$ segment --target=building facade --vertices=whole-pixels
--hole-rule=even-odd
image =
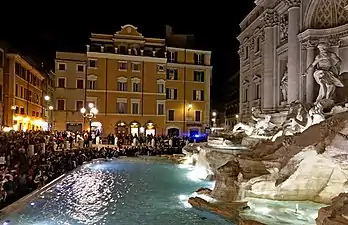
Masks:
[[[347,0],[255,0],[256,6],[240,24],[242,31],[238,38],[240,45],[240,72],[241,76],[240,83],[240,112],[243,119],[248,118],[252,107],[259,107],[265,113],[278,113],[286,110],[289,104],[296,100],[312,104],[318,94],[318,86],[313,77],[313,70],[308,70],[308,76],[302,76],[314,60],[318,52],[316,47],[320,43],[326,43],[330,45],[330,50],[338,55],[342,60],[341,71],[343,80],[347,80],[345,73],[348,69],[348,38],[348,23]],[[345,89],[337,90],[338,97],[342,93]]]
[[[4,122],[5,126],[13,128],[15,130],[42,130],[44,125],[43,114],[43,81],[46,77],[44,75],[32,61],[16,53],[7,53],[5,59],[4,84]]]
[[[0,129],[1,129],[5,126],[4,115],[4,82],[5,68],[6,56],[7,48],[7,44],[3,42],[0,41]]]
[[[87,59],[86,54],[80,53],[57,52],[55,62],[55,87],[53,101],[53,119],[52,128],[55,130],[60,130],[81,131],[84,127],[84,119],[80,112],[80,108],[85,107],[85,96],[86,65]]]
[[[60,67],[60,63],[67,63],[62,56],[71,54],[68,59],[76,64],[70,67],[77,70],[77,66],[87,64],[85,73],[78,76],[65,72],[66,75],[56,70],[57,79],[56,92],[56,101],[67,99],[75,104],[70,103],[77,115],[69,114],[64,121],[55,117],[56,123],[62,123],[56,129],[67,129],[67,121],[83,125],[83,116],[77,111],[81,104],[87,109],[90,102],[98,109],[98,113],[92,124],[92,129],[101,129],[104,135],[111,133],[125,135],[130,133],[139,135],[144,134],[152,134],[156,135],[172,133],[179,135],[191,132],[203,132],[203,127],[209,123],[210,101],[210,78],[211,80],[210,52],[180,48],[171,48],[166,45],[166,39],[144,37],[133,25],[126,25],[114,34],[92,34],[88,45],[86,54],[57,53],[56,68]],[[71,86],[78,85],[77,80],[80,79],[84,89],[78,90],[74,89],[68,94],[69,86],[58,88],[60,77],[62,86],[71,78]],[[68,114],[68,108],[59,107],[54,115],[60,114],[60,119]],[[88,123],[84,123],[83,129],[88,129]],[[74,70],[72,73],[77,74]]]
[[[45,78],[43,82],[43,93],[44,97],[43,99],[44,115],[44,119],[47,123],[47,127],[50,131],[51,130],[53,129],[54,115],[54,111],[55,95],[55,91],[56,77],[54,72],[52,71],[45,71]]]

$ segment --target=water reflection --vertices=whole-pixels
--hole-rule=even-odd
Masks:
[[[203,181],[192,181],[186,176],[190,169],[180,169],[176,165],[160,162],[132,161],[119,160],[90,165],[86,165],[68,175],[61,182],[42,194],[24,209],[20,212],[6,218],[11,220],[11,224],[24,225],[57,225],[91,224],[96,225],[116,225],[120,224],[131,225],[160,225],[164,224],[169,225],[196,225],[232,224],[221,217],[187,207],[187,200],[191,192],[210,183]]]
[[[309,202],[275,201],[271,200],[250,198],[246,198],[250,207],[250,210],[245,210],[242,214],[245,218],[252,219],[262,222],[268,225],[277,225],[281,224],[286,225],[286,224],[291,225],[295,224],[302,225],[316,225],[315,219],[317,218],[319,208],[323,207],[323,205],[315,203]]]

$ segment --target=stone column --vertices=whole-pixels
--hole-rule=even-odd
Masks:
[[[313,68],[311,68],[307,71],[306,82],[306,102],[309,103],[313,103],[314,99],[314,82],[313,72],[314,72]],[[309,41],[307,43],[307,54],[306,65],[306,69],[314,62],[315,56],[315,50],[316,46],[313,42]]]
[[[274,51],[275,46],[274,39],[274,27],[278,22],[278,18],[276,13],[272,12],[267,12],[264,17],[264,25],[265,23],[264,32],[264,70],[263,89],[263,93],[262,110],[273,110],[273,89],[275,84],[273,83],[274,63],[275,62]]]
[[[299,32],[300,26],[300,6],[301,0],[285,0],[289,7],[288,11],[289,15],[288,36],[288,104],[296,100],[299,100],[299,78],[300,74],[299,73],[300,45],[297,36]]]

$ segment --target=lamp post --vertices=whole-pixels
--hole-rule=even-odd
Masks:
[[[50,106],[48,107],[50,115],[49,116],[49,128],[51,132],[53,129],[53,123],[52,112],[54,108],[52,107],[54,106]]]
[[[92,129],[92,119],[95,118],[98,112],[97,108],[96,107],[95,108],[93,103],[89,103],[87,109],[83,107],[80,111],[83,115],[83,117],[88,119],[89,121],[89,132],[90,138],[92,133],[91,127]]]

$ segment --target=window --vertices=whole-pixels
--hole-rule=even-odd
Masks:
[[[157,73],[164,73],[165,71],[165,66],[161,64],[158,64],[157,67]]]
[[[204,55],[199,53],[195,53],[194,56],[194,64],[199,65],[203,65],[204,63]]]
[[[77,79],[76,88],[79,89],[84,89],[84,80],[82,79]]]
[[[64,63],[58,63],[58,71],[66,71],[66,64]]]
[[[140,70],[140,63],[134,62],[132,62],[132,71],[135,72],[139,72]]]
[[[20,91],[20,97],[22,98],[26,97],[25,94],[23,86],[21,86]]]
[[[257,54],[260,50],[260,38],[258,37],[256,38],[255,39],[255,51]]]
[[[204,91],[202,90],[193,90],[193,100],[196,101],[204,101]]]
[[[88,80],[88,84],[87,88],[90,89],[96,89],[96,80]]]
[[[256,83],[258,84],[255,84],[255,99],[261,99],[261,92],[260,83]]]
[[[132,102],[132,106],[131,104],[132,110],[132,114],[139,114],[139,102]]]
[[[18,97],[19,97],[19,87],[17,83],[15,86],[15,96]]]
[[[32,116],[35,117],[36,113],[35,111],[32,111]]]
[[[133,83],[132,87],[132,91],[135,92],[139,92],[140,90],[140,84],[138,83]]]
[[[75,110],[78,111],[82,108],[84,107],[84,101],[80,100],[76,100],[78,101],[75,101]]]
[[[66,84],[65,80],[66,82],[65,78],[58,78],[58,88],[65,88],[66,86],[66,85],[65,82]]]
[[[177,62],[177,52],[168,52],[168,61],[169,63],[173,63]]]
[[[199,82],[204,82],[204,71],[194,71],[194,81]]]
[[[65,100],[61,99],[58,99],[57,102],[57,110],[65,110]]]
[[[125,102],[117,102],[117,106],[116,113],[121,114],[126,114],[127,112],[127,103]]]
[[[195,111],[195,120],[196,122],[200,122],[201,120],[201,111]]]
[[[167,80],[178,80],[178,73],[177,69],[167,69]]]
[[[127,83],[125,82],[118,81],[117,84],[117,90],[120,91],[127,91]]]
[[[177,89],[171,88],[167,88],[166,91],[166,99],[178,100],[177,99]]]
[[[22,107],[20,107],[20,114],[24,115],[25,113],[25,109]]]
[[[77,72],[82,72],[80,73],[84,72],[84,67],[85,69],[84,65],[77,65],[76,68]]]
[[[168,121],[174,121],[175,111],[173,110],[168,110]]]
[[[249,47],[247,46],[245,46],[244,50],[245,58],[243,59],[247,60],[249,57]]]
[[[36,113],[36,117],[39,117],[39,114],[41,113],[37,112]]]
[[[95,59],[89,59],[88,62],[88,67],[91,68],[97,68],[97,60]]]
[[[119,61],[118,64],[118,69],[122,71],[126,71],[127,69],[127,62],[121,61]]]
[[[243,102],[247,102],[248,100],[248,89],[246,88],[244,88],[243,93]]]
[[[157,86],[157,93],[164,93],[164,88],[165,88],[163,83],[158,83]]]
[[[164,115],[164,111],[165,113],[164,108],[165,104],[164,106],[165,103],[161,101],[162,102],[157,102],[157,115]]]

